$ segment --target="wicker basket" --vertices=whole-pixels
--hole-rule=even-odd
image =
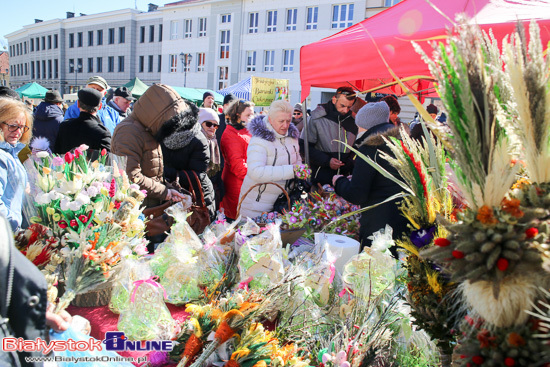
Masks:
[[[71,303],[73,306],[82,307],[93,307],[104,306],[109,304],[111,296],[112,290],[112,281],[108,281],[96,287],[94,290],[83,294],[77,295]]]
[[[283,246],[286,246],[286,244],[292,244],[298,240],[305,232],[307,228],[296,228],[292,229],[281,230],[281,237]],[[237,207],[236,216],[238,219],[240,212],[241,206],[244,199],[255,187],[266,184],[271,184],[277,186],[283,193],[287,199],[288,209],[291,210],[291,205],[290,198],[287,191],[280,185],[276,183],[272,182],[268,182],[264,183],[258,183],[250,187],[247,192],[244,193],[240,199]],[[257,223],[261,226],[265,225],[265,223]]]

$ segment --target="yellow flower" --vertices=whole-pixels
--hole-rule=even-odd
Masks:
[[[51,173],[51,169],[48,167],[42,167],[42,169],[43,173],[47,175]]]
[[[438,280],[438,273],[435,271],[428,271],[426,272],[428,284],[435,294],[440,295],[441,295],[442,291],[442,287]]]
[[[99,164],[98,160],[94,160],[96,161],[92,162],[91,166],[93,167],[91,168],[97,169],[99,165]]]
[[[61,218],[60,214],[56,213],[54,213],[52,217],[52,219],[56,222],[60,220]]]
[[[48,215],[52,215],[55,214],[55,209],[51,207],[47,207],[49,208],[46,208],[46,211]]]

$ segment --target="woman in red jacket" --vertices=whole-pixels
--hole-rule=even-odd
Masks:
[[[245,125],[254,117],[253,102],[241,100],[235,100],[227,109],[226,114],[229,119],[229,123],[223,133],[220,146],[225,162],[222,175],[225,189],[225,194],[222,200],[221,206],[224,210],[225,215],[229,219],[236,219],[236,210],[238,203],[241,186],[247,171],[247,150],[251,135]]]

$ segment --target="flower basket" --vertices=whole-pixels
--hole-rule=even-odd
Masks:
[[[283,247],[287,244],[292,244],[298,240],[306,231],[306,228],[294,228],[292,229],[281,229],[281,236]],[[291,210],[291,205],[290,198],[287,191],[280,185],[276,183],[272,182],[267,182],[265,183],[258,183],[252,186],[244,193],[239,202],[237,208],[237,212],[236,216],[239,217],[241,206],[244,199],[255,187],[265,184],[271,184],[277,186],[283,192],[287,199],[288,210]],[[266,226],[266,223],[256,222],[261,227]]]
[[[109,304],[111,298],[112,288],[112,282],[109,280],[89,292],[77,295],[71,303],[71,305],[78,307],[95,307],[104,306]]]

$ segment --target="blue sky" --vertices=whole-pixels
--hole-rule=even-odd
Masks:
[[[90,1],[80,0],[26,0],[22,2],[10,0],[2,0],[3,4],[0,19],[0,51],[7,45],[7,41],[4,36],[23,27],[24,25],[33,24],[35,18],[44,20],[49,20],[57,18],[66,18],[66,11],[88,14],[92,14],[126,8],[136,8],[143,11],[147,11],[147,4],[152,3],[162,6],[166,3],[174,2],[177,0],[167,1],[143,0],[94,0]]]

